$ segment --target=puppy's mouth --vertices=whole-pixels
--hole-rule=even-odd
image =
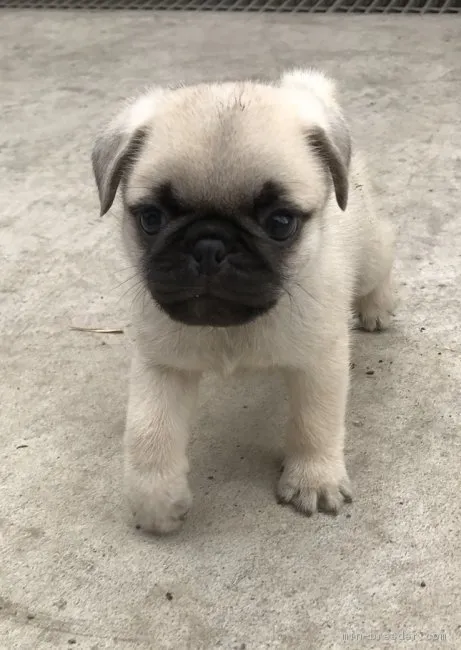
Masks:
[[[251,305],[208,294],[197,294],[193,296],[177,300],[164,302],[157,299],[158,304],[173,320],[192,326],[229,327],[247,324],[270,310],[276,304],[275,300],[263,305]]]

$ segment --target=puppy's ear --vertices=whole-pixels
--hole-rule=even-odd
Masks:
[[[316,151],[328,169],[333,181],[335,191],[336,201],[343,212],[347,208],[348,194],[348,163],[346,164],[342,155],[335,143],[320,126],[308,131],[307,136],[308,142]]]
[[[153,90],[140,98],[128,104],[120,114],[109,124],[104,132],[97,137],[92,153],[92,165],[100,199],[101,217],[109,210],[114,200],[120,182],[128,166],[135,158],[141,147],[144,140],[149,126],[152,122],[162,90]]]
[[[285,74],[281,80],[281,86],[293,91],[298,104],[301,117],[306,126],[308,141],[316,150],[321,157],[328,169],[333,181],[337,203],[342,210],[346,209],[348,197],[348,179],[351,156],[351,140],[348,126],[336,97],[335,83],[320,72],[312,70],[295,70]]]

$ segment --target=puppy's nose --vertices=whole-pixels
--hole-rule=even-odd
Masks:
[[[226,245],[221,239],[211,238],[203,238],[196,242],[192,250],[192,254],[198,265],[201,273],[206,274],[211,274],[216,272],[226,257],[228,252]]]

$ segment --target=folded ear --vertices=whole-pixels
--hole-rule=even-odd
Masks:
[[[320,72],[312,70],[295,70],[285,74],[281,80],[281,86],[293,90],[298,104],[301,116],[306,125],[306,130],[308,141],[316,150],[321,157],[329,171],[333,181],[337,203],[342,210],[346,209],[348,197],[348,179],[351,156],[351,140],[348,126],[336,97],[335,83]]]
[[[348,200],[348,162],[346,165],[340,151],[333,140],[329,138],[325,131],[320,126],[308,131],[307,136],[308,142],[316,151],[326,166],[332,178],[335,191],[336,201],[343,212],[346,209]]]
[[[101,217],[109,210],[114,200],[120,182],[129,164],[134,160],[144,141],[149,126],[153,119],[161,90],[154,90],[127,105],[123,111],[109,124],[104,132],[97,137],[92,153],[92,164],[99,195],[101,211]]]

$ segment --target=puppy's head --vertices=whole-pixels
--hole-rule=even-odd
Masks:
[[[284,292],[289,290],[301,258],[313,253],[321,235],[321,222],[323,210],[333,191],[338,204],[344,211],[347,202],[350,149],[349,134],[335,99],[333,84],[319,73],[295,71],[285,75],[277,84],[229,83],[154,90],[127,106],[97,141],[93,153],[93,164],[103,215],[111,206],[120,183],[122,190],[126,241],[153,300],[173,319],[189,325],[231,326],[243,324],[270,310]]]

